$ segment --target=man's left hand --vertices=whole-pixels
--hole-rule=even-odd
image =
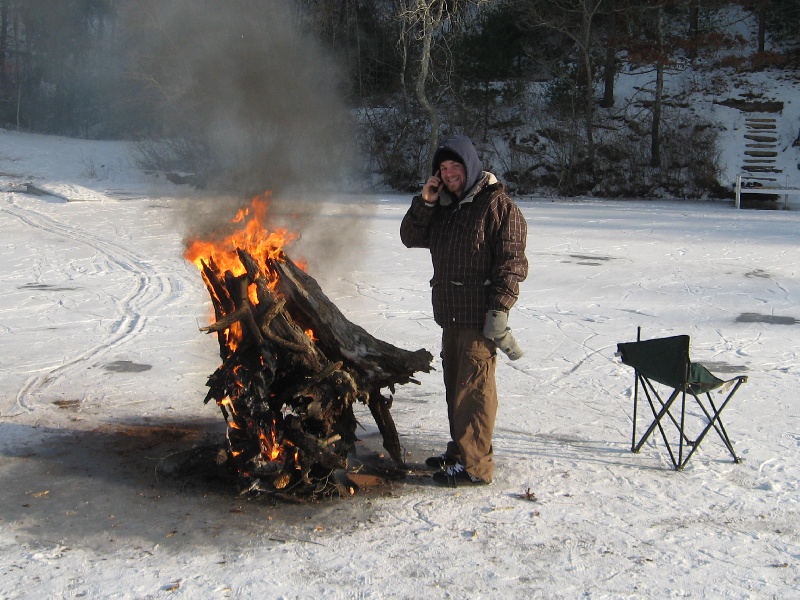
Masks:
[[[508,318],[508,312],[497,310],[489,310],[487,313],[483,331],[483,335],[493,341],[498,347],[502,351],[508,356],[510,360],[516,360],[522,357],[524,353],[511,333],[511,329],[507,326]]]

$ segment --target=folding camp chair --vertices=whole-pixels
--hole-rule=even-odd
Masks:
[[[738,376],[726,381],[718,378],[702,365],[690,361],[689,352],[690,336],[684,335],[642,341],[639,329],[636,342],[618,344],[618,354],[623,363],[635,369],[635,380],[633,415],[632,452],[637,453],[653,432],[658,428],[675,470],[682,470],[712,427],[733,456],[734,462],[739,462],[721,419],[721,414],[741,385],[747,381],[747,376]],[[636,436],[640,386],[652,411],[652,420],[638,442]],[[703,414],[694,419],[687,415],[687,395],[695,400]],[[721,404],[716,404],[710,395],[715,389],[726,395]],[[688,425],[694,425],[693,429],[702,428],[694,439],[689,438]],[[675,454],[674,429],[677,429],[677,460]],[[660,392],[655,383],[662,385]],[[706,422],[702,425],[704,415]]]

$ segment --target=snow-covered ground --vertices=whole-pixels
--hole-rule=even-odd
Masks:
[[[0,132],[0,483],[0,598],[227,598],[669,597],[790,598],[800,589],[800,410],[797,403],[800,344],[800,211],[736,211],[730,203],[526,199],[519,203],[528,220],[530,273],[510,322],[527,355],[516,363],[499,358],[500,411],[495,438],[497,478],[490,487],[457,490],[432,487],[423,474],[337,501],[306,505],[271,505],[192,478],[171,478],[168,468],[179,455],[223,431],[222,417],[213,405],[203,405],[206,377],[217,367],[217,342],[200,332],[211,310],[200,276],[181,256],[188,224],[214,203],[131,168],[124,145]],[[409,196],[338,196],[281,206],[302,228],[303,239],[288,253],[308,259],[310,272],[348,317],[378,337],[407,349],[426,348],[438,355],[440,331],[432,320],[429,298],[430,259],[426,251],[404,249],[397,233]],[[720,374],[749,376],[723,417],[742,462],[735,465],[713,432],[682,473],[672,470],[661,443],[648,443],[638,455],[630,450],[633,372],[613,358],[617,342],[634,340],[639,325],[645,337],[691,334],[693,358]],[[448,437],[442,385],[440,371],[420,375],[421,385],[399,387],[392,411],[411,465],[441,451]],[[379,436],[367,410],[359,408],[365,455],[379,446]],[[26,194],[28,182],[62,197]]]

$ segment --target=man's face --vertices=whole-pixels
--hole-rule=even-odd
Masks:
[[[444,160],[440,165],[440,178],[449,191],[458,197],[463,192],[466,184],[466,171],[464,165],[456,161],[448,160]]]

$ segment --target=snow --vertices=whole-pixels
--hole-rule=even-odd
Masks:
[[[169,477],[175,458],[225,430],[217,407],[203,404],[206,377],[218,366],[217,342],[200,331],[211,311],[200,275],[181,256],[186,233],[196,215],[214,202],[135,170],[125,145],[3,132],[0,136],[0,275],[4,283],[0,306],[0,597],[208,598],[631,597],[792,598],[800,586],[800,413],[797,406],[800,301],[800,211],[737,210],[728,202],[519,199],[529,225],[528,255],[532,269],[509,321],[527,356],[512,364],[501,355],[497,371],[501,400],[495,438],[496,478],[492,486],[460,490],[434,487],[420,471],[385,488],[330,502],[277,506],[198,480]],[[427,348],[438,356],[440,331],[432,320],[429,295],[430,260],[427,251],[403,248],[397,230],[410,198],[404,195],[332,196],[282,205],[303,226],[302,239],[289,254],[307,258],[310,272],[347,317],[381,339],[409,349]],[[689,333],[693,357],[719,374],[749,376],[723,416],[742,463],[735,464],[712,432],[682,473],[673,470],[660,442],[648,442],[639,454],[630,453],[633,373],[613,356],[618,342],[634,340],[639,326],[645,338]],[[392,411],[411,465],[441,451],[448,437],[440,369],[398,389]],[[379,435],[367,409],[358,407],[365,456],[380,446]],[[26,182],[58,195],[26,194]]]

